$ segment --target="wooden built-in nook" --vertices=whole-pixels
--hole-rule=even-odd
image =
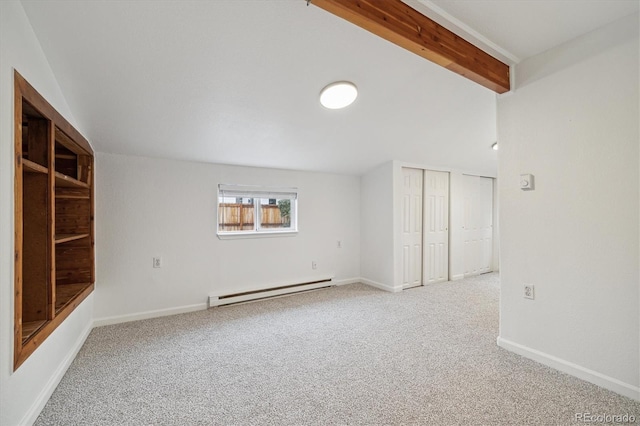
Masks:
[[[14,75],[15,105],[15,280],[14,369],[18,368],[94,289],[94,234],[93,151],[87,140],[74,128],[16,71]]]

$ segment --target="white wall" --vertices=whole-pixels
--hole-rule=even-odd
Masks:
[[[634,398],[640,398],[639,311],[639,69],[638,14],[595,31],[522,63],[515,70],[517,82],[514,93],[499,98],[498,105],[501,276],[501,314],[499,343],[505,347]],[[520,173],[535,174],[535,191],[520,191],[518,178]],[[522,298],[524,283],[535,284],[536,300]]]
[[[387,162],[373,169],[361,177],[361,256],[360,261],[362,278],[365,283],[390,291],[400,291],[402,287],[396,289],[394,285],[394,215],[393,162]]]
[[[17,69],[67,120],[76,125],[52,72],[19,2],[15,1],[1,1],[0,6],[0,424],[10,426],[29,423],[33,421],[57,384],[90,330],[94,296],[89,296],[24,363],[17,371],[13,373],[13,323],[14,309],[13,286],[14,216],[13,212],[14,202],[13,180],[14,170],[13,69]]]
[[[360,275],[360,183],[358,177],[328,174],[220,165],[99,153],[97,157],[96,217],[98,253],[97,268],[99,279],[96,291],[95,316],[99,324],[143,317],[151,311],[157,314],[204,308],[209,293],[240,292],[331,276],[338,281],[357,279]],[[297,187],[299,192],[298,211],[299,233],[295,236],[226,240],[219,240],[216,234],[216,198],[218,183]],[[152,268],[152,257],[160,255],[164,266],[159,269]],[[311,268],[312,261],[317,261],[317,271]],[[339,239],[343,248],[336,247]]]

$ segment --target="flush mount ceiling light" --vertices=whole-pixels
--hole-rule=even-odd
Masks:
[[[492,149],[496,151],[498,150],[498,142],[494,142],[491,146]]]
[[[352,104],[356,99],[358,94],[356,86],[353,83],[345,81],[341,81],[332,83],[323,88],[320,94],[320,102],[325,108],[332,109],[339,109],[344,108]]]

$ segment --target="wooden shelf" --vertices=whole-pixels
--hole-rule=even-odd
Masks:
[[[82,188],[89,188],[90,186],[86,183],[70,177],[56,171],[55,176],[56,186],[59,187]]]
[[[30,173],[38,173],[47,174],[49,170],[45,167],[41,165],[27,159],[23,158],[22,161],[23,171]]]
[[[88,194],[62,194],[56,193],[55,198],[58,199],[86,199],[86,200],[90,199],[90,195]]]
[[[85,233],[83,234],[57,234],[55,237],[55,244],[59,244],[68,242],[81,239],[89,236],[91,234]]]
[[[15,371],[93,291],[95,279],[93,170],[94,162],[93,150],[87,140],[62,117],[33,87],[14,70],[14,148],[15,170],[14,213],[15,222],[14,291],[14,336],[13,367]]]
[[[58,159],[72,159],[72,160],[77,158],[77,156],[76,155],[60,154],[55,154],[55,158]]]
[[[55,193],[55,197],[57,200],[68,199],[90,199],[91,192],[89,188],[69,187],[57,187]]]
[[[34,321],[28,322],[22,324],[22,341],[25,342],[46,324],[47,320],[42,320],[38,321]]]
[[[76,284],[72,284],[56,285],[56,300],[55,304],[56,314],[57,314],[66,306],[77,296],[79,295],[87,288],[92,284],[89,283],[80,283]]]

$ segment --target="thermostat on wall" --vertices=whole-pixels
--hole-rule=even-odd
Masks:
[[[531,174],[521,174],[520,177],[520,188],[523,190],[533,190],[534,188],[534,176]]]

